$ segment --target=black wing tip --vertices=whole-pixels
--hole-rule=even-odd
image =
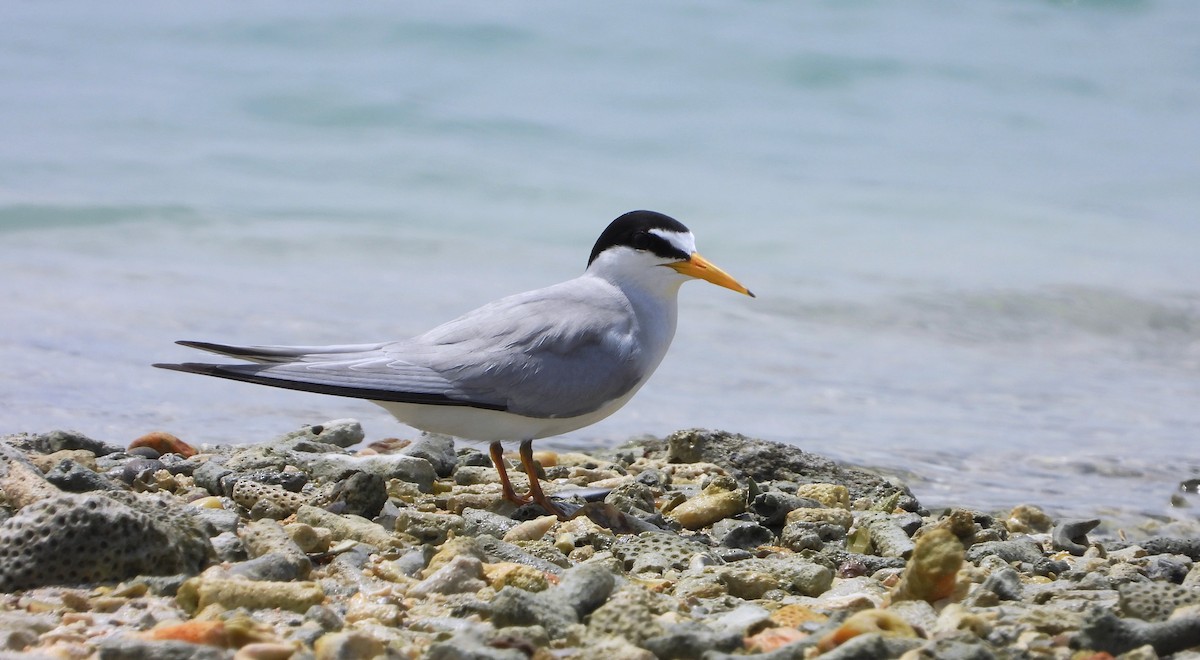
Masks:
[[[262,365],[240,365],[197,363],[152,363],[153,367],[182,372],[204,375],[269,386],[278,388],[374,401],[478,408],[488,410],[507,411],[506,405],[455,399],[443,394],[399,391],[340,386],[323,383],[272,377],[261,373]]]
[[[257,355],[256,351],[250,348],[216,343],[212,342],[189,340],[177,340],[174,344],[205,351],[235,357]]]
[[[152,367],[188,373],[195,373],[207,375],[213,375],[220,365],[207,364],[201,363],[152,363]]]

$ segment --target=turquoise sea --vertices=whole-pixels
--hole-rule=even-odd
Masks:
[[[1200,5],[1191,0],[706,2],[316,3],[311,2],[97,3],[4,2],[0,18],[0,433],[71,428],[117,443],[160,428],[194,443],[261,441],[308,423],[356,416],[373,439],[413,433],[370,404],[151,370],[149,362],[194,359],[173,339],[312,344],[379,340],[414,334],[495,297],[574,277],[604,224],[627,209],[648,208],[672,214],[695,230],[701,251],[759,294],[755,301],[700,283],[685,286],[676,345],[654,378],[624,411],[545,446],[592,446],[693,426],[729,429],[900,473],[926,504],[961,503],[992,510],[1032,501],[1058,515],[1194,517],[1200,509],[1169,506],[1180,481],[1200,476]]]

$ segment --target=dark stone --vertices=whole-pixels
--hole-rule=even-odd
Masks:
[[[1023,562],[1034,564],[1041,562],[1044,558],[1041,546],[1029,537],[1019,537],[1002,541],[991,541],[972,545],[966,552],[966,559],[972,563],[976,563],[985,556],[995,555],[1007,562]]]
[[[130,484],[140,480],[145,480],[151,477],[156,472],[161,469],[165,469],[165,465],[160,461],[156,459],[145,459],[139,458],[128,461],[124,464],[120,472],[120,477],[125,483]]]
[[[266,485],[277,485],[290,492],[299,493],[309,481],[308,475],[303,472],[292,470],[285,470],[270,468],[265,468],[239,473],[236,480],[245,479]]]
[[[640,646],[652,652],[657,658],[669,660],[679,660],[702,657],[706,652],[715,651],[730,653],[742,647],[743,638],[740,631],[715,631],[699,624],[682,624],[673,627],[665,634],[646,639]]]
[[[897,557],[884,557],[856,553],[834,548],[825,548],[813,559],[833,569],[850,561],[863,566],[864,574],[869,575],[883,569],[894,568],[903,568],[906,563],[904,559]]]
[[[385,480],[378,474],[363,472],[355,472],[334,485],[329,503],[323,508],[341,514],[351,514],[371,519],[380,513],[388,499]]]
[[[1200,538],[1161,537],[1148,540],[1139,544],[1149,554],[1175,554],[1186,555],[1194,561],[1200,561]]]
[[[44,475],[46,480],[64,491],[78,493],[105,490],[118,490],[119,488],[110,480],[88,468],[70,459],[64,459]]]
[[[433,467],[438,477],[444,478],[452,475],[457,463],[457,456],[455,452],[453,437],[437,434],[422,433],[413,443],[401,449],[398,453],[427,460]]]
[[[305,619],[315,622],[321,629],[327,632],[333,632],[340,631],[344,626],[344,620],[332,608],[322,605],[313,605],[305,614]]]
[[[230,567],[230,574],[256,581],[286,582],[302,579],[307,577],[312,567],[311,562],[303,555],[296,556],[281,552],[271,552],[246,561],[239,562]]]
[[[492,623],[498,628],[517,625],[542,625],[553,638],[563,637],[570,625],[580,621],[608,599],[615,585],[615,577],[608,569],[600,565],[583,564],[564,572],[558,585],[544,592],[532,593],[511,587],[504,587],[492,601]]]
[[[127,636],[106,639],[100,644],[97,655],[98,660],[228,660],[233,657],[233,651],[212,646],[175,641],[161,641],[143,640]]]
[[[1004,568],[993,572],[983,581],[982,588],[993,592],[1000,600],[1015,601],[1020,600],[1023,587],[1018,572],[1011,568]]]
[[[1052,529],[1052,543],[1055,550],[1066,551],[1075,556],[1082,556],[1087,549],[1089,543],[1086,535],[1100,524],[1101,520],[1095,519],[1087,520],[1070,520],[1061,522]]]
[[[783,525],[789,512],[798,508],[815,508],[823,506],[814,500],[800,497],[775,490],[769,490],[761,493],[750,501],[750,511],[759,517],[762,524],[768,527],[779,527]]]
[[[1154,555],[1149,557],[1145,570],[1146,576],[1152,580],[1169,582],[1177,584],[1181,584],[1189,571],[1189,567],[1181,562],[1161,555]]]
[[[48,454],[63,450],[70,450],[81,449],[90,451],[97,456],[103,456],[124,451],[122,447],[95,440],[75,431],[57,430],[35,436],[32,441],[33,449],[42,453]]]
[[[162,454],[152,447],[146,446],[141,446],[128,449],[126,453],[130,456],[147,459],[158,459]]]
[[[208,460],[195,469],[192,475],[197,486],[203,488],[213,495],[224,496],[229,496],[233,484],[227,478],[235,473],[222,463],[214,460]]]
[[[466,466],[469,467],[492,467],[492,463],[490,457],[484,453],[472,448],[465,448],[460,450],[456,453],[455,468]]]
[[[1176,653],[1200,645],[1200,617],[1192,615],[1157,623],[1150,623],[1133,619],[1121,619],[1110,611],[1097,609],[1070,642],[1072,648],[1106,652],[1116,655],[1150,644],[1160,656]]]

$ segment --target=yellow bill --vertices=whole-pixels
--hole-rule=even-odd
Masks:
[[[707,260],[697,252],[693,252],[688,260],[664,264],[685,275],[704,280],[709,282],[755,298],[753,293],[724,271]]]

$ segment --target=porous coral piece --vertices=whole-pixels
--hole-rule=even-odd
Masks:
[[[115,581],[142,575],[160,575],[198,572],[211,554],[211,545],[187,519],[129,495],[122,501],[103,495],[61,494],[27,506],[0,526],[0,592],[41,586]]]
[[[235,502],[251,512],[267,510],[264,504],[271,504],[274,511],[278,511],[281,515],[270,515],[265,517],[278,518],[283,518],[295,513],[304,505],[309,503],[310,498],[304,494],[291,492],[277,485],[259,483],[247,479],[243,479],[236,482],[232,490],[231,497]]]

